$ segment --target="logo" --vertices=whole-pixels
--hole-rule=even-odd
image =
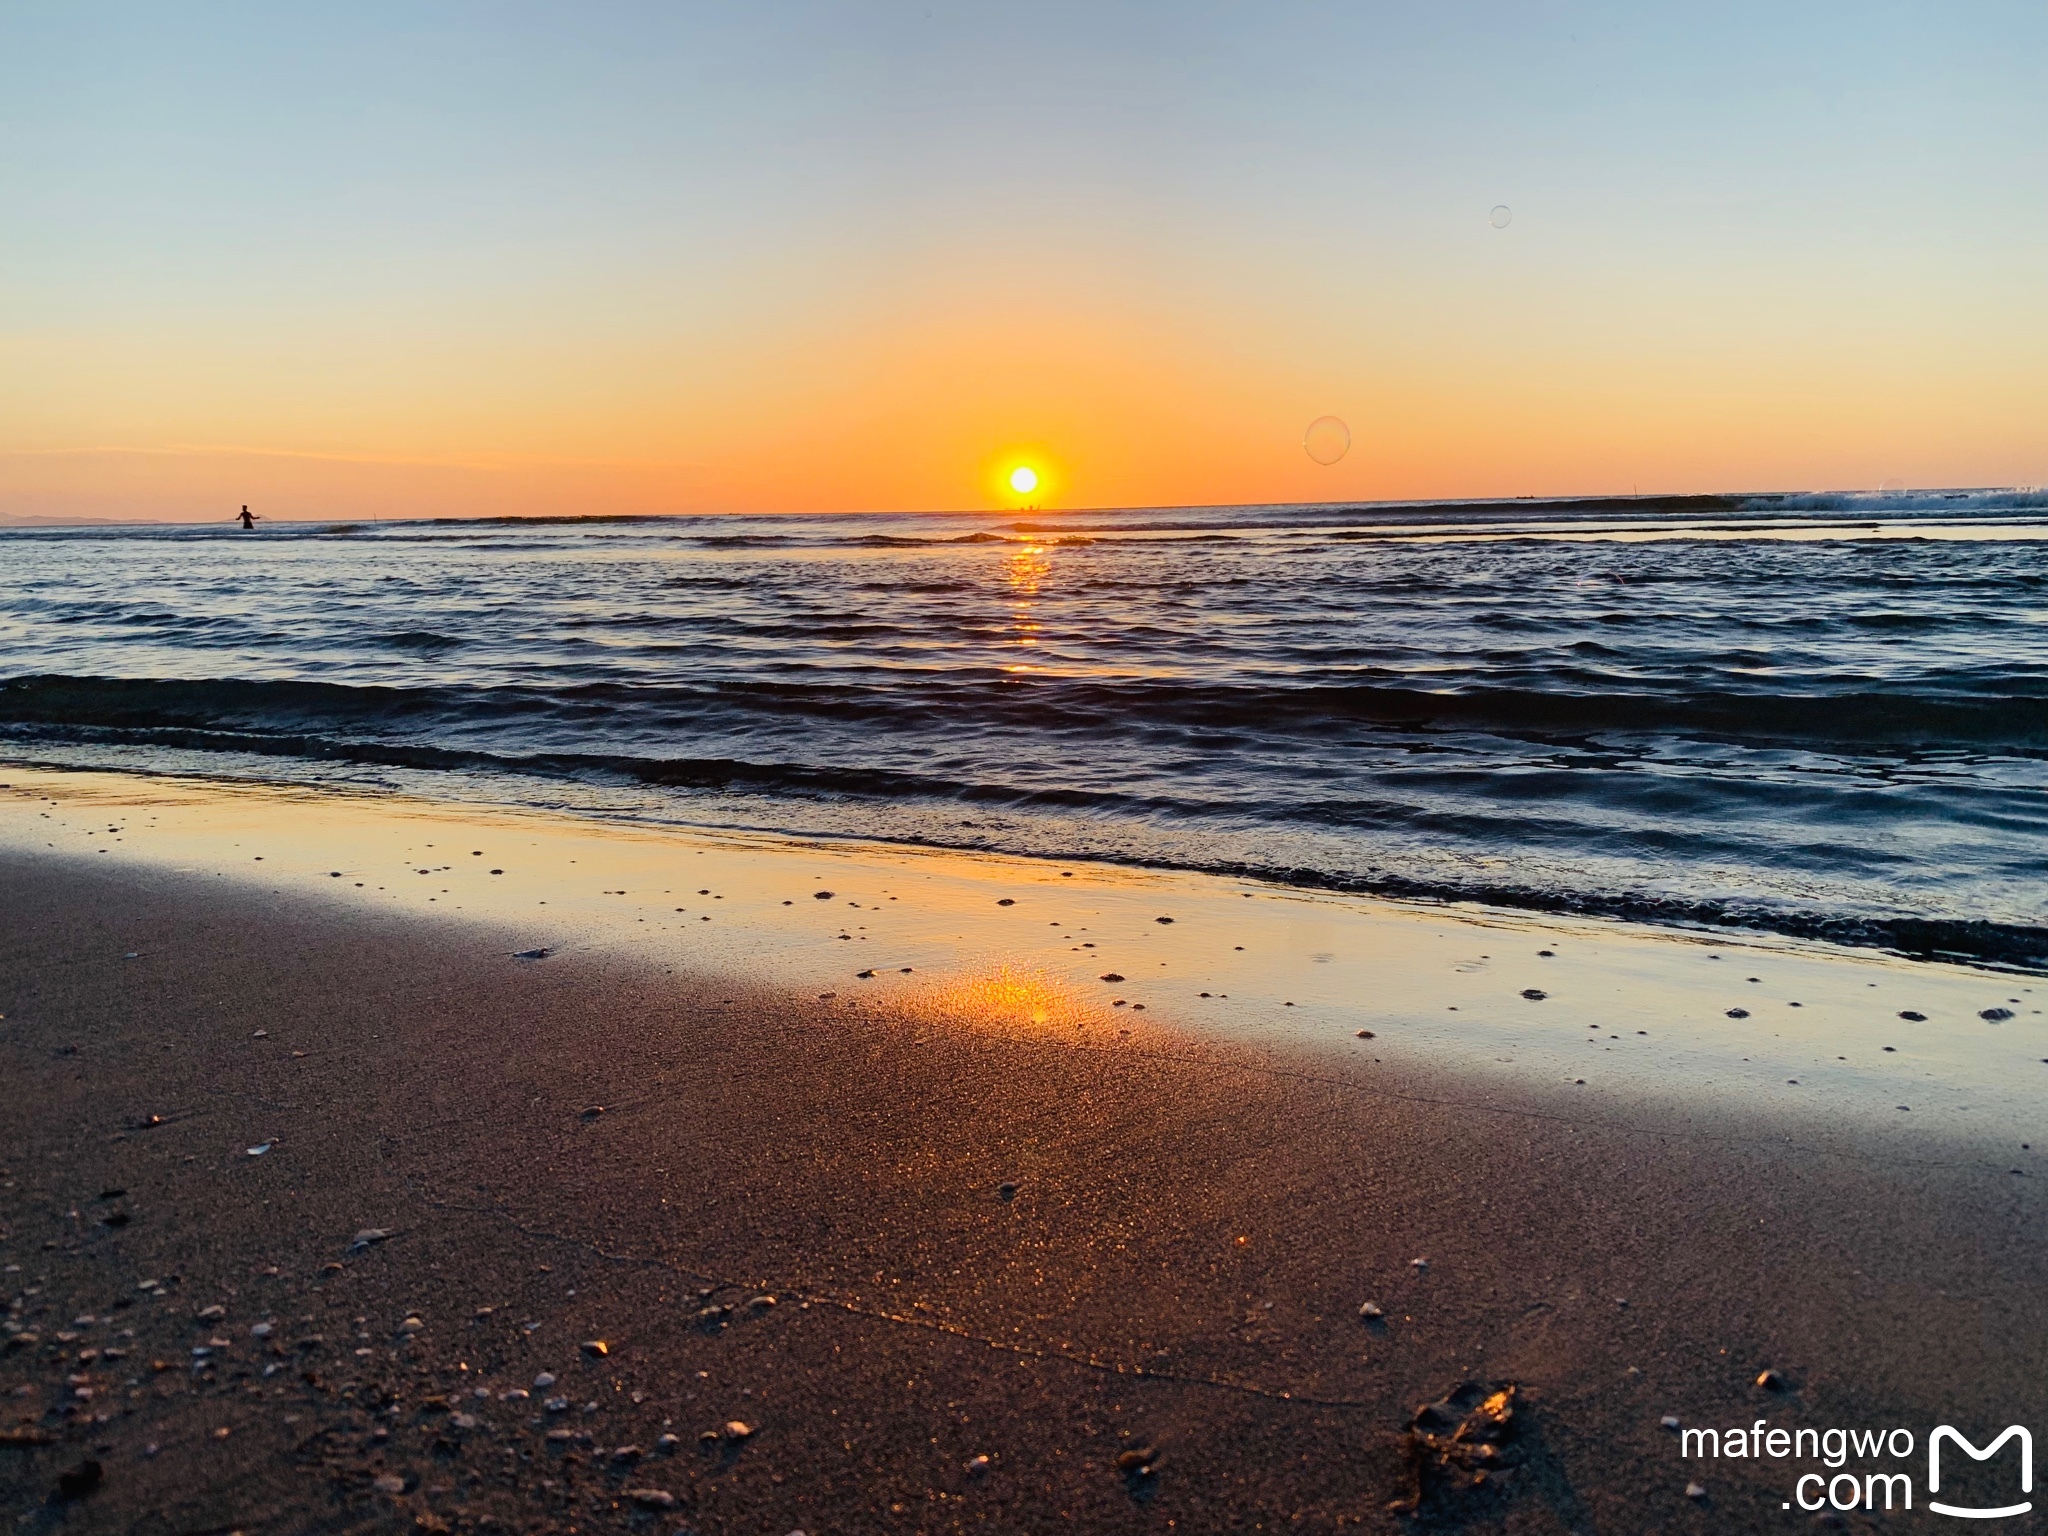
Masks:
[[[2020,1492],[2032,1494],[2033,1447],[2030,1430],[2020,1425],[2011,1425],[1985,1448],[1980,1449],[1951,1426],[1941,1425],[1934,1430],[1928,1441],[1929,1466],[1928,1487],[1930,1494],[1939,1492],[1941,1484],[1941,1450],[1944,1440],[1949,1441],[1976,1462],[1988,1461],[2009,1441],[2018,1438],[2020,1445]],[[1997,1519],[2029,1513],[2033,1507],[2030,1501],[1994,1508],[1961,1507],[1930,1500],[1927,1508],[1939,1514],[1972,1519]]]
[[[1715,1460],[1818,1464],[1820,1470],[1801,1470],[1781,1507],[1788,1512],[1914,1510],[1916,1486],[1910,1473],[1899,1469],[1917,1456],[1919,1436],[1903,1426],[1887,1429],[1805,1426],[1793,1429],[1772,1426],[1761,1417],[1750,1426],[1680,1428],[1675,1418],[1664,1421],[1676,1434],[1682,1461]],[[2018,1492],[2025,1497],[2033,1492],[2033,1436],[2028,1426],[2009,1425],[1981,1448],[1950,1424],[1937,1427],[1927,1438],[1928,1498],[1924,1508],[1933,1514],[1969,1520],[2001,1520],[2033,1513],[2032,1498],[1992,1505],[2002,1473],[1995,1467],[1970,1465],[1991,1463],[2011,1442],[2018,1441]],[[1969,1460],[1949,1456],[1950,1483],[1987,1502],[1967,1504],[1941,1501],[1944,1446]]]

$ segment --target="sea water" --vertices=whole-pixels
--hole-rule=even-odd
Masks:
[[[376,787],[617,817],[1211,870],[1312,886],[1786,932],[2048,969],[2048,494],[1961,493],[1039,513],[762,516],[68,528],[0,531],[0,755],[15,761]]]

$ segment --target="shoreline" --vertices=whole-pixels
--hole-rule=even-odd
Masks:
[[[1963,1006],[2013,978],[1826,953],[1229,888],[1080,867],[1027,877],[1009,864],[632,833],[424,806],[65,778],[33,786],[15,772],[0,866],[9,896],[0,983],[10,1335],[0,1355],[0,1410],[46,1443],[0,1449],[0,1495],[79,1529],[336,1530],[383,1527],[677,1532],[1171,1529],[1784,1530],[1793,1472],[1772,1461],[1687,1463],[1662,1424],[1956,1424],[1977,1438],[2048,1409],[2041,1178],[2012,1138],[2033,1080],[1999,1086],[1969,1052],[2041,1027],[2029,1014],[1989,1026]],[[1803,1053],[1868,1031],[1845,997],[1875,978],[1929,1004],[1911,1071],[1955,1100],[1878,1114],[1904,1068],[1841,1063],[1818,1106],[1773,1103],[1740,1053],[1771,1030],[1716,1018],[1723,989],[1800,990]],[[1407,1436],[1414,1409],[1470,1380],[1518,1388],[1512,1475],[1481,1485]],[[104,1482],[70,1504],[46,1504],[59,1473],[93,1459]],[[666,877],[667,926],[632,893]],[[1633,1058],[1617,1009],[1657,1030]],[[1448,1011],[1451,984],[1495,1009]]]
[[[602,952],[667,970],[729,975],[846,1005],[884,1001],[975,1012],[996,1032],[1295,1050],[1347,1072],[1370,1064],[1464,1088],[1628,1106],[1659,1126],[1704,1107],[1798,1129],[1839,1128],[1917,1144],[2048,1142],[2048,983],[2034,976],[1793,938],[1314,890],[1184,871],[738,831],[662,828],[403,797],[106,773],[0,769],[0,847],[202,875],[209,882],[328,903],[340,914],[400,911],[421,922],[480,922],[504,929],[508,951]]]

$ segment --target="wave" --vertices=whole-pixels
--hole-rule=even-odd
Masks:
[[[1149,725],[1319,739],[1356,725],[1407,731],[1476,730],[1537,738],[1652,733],[1770,746],[1818,745],[1838,750],[1964,747],[2034,756],[2048,751],[2048,676],[1992,672],[1974,681],[1955,675],[1940,692],[1852,687],[1824,694],[1715,691],[1687,694],[1561,691],[1550,678],[1542,686],[1438,692],[1392,683],[1238,686],[1177,681],[907,675],[896,671],[882,684],[729,679],[663,684],[584,682],[557,687],[365,686],[302,680],[197,679],[181,680],[35,675],[0,681],[0,723],[37,726],[178,727],[253,733],[465,726],[481,720],[534,722],[553,716],[585,722],[600,715],[634,728],[672,728],[738,716],[856,720],[870,726],[959,723],[1047,733]],[[430,632],[414,632],[387,642],[430,651],[461,643]]]
[[[377,643],[397,649],[433,653],[445,651],[461,646],[464,642],[457,638],[426,630],[408,630],[399,632],[375,635],[370,637]]]
[[[640,533],[708,550],[799,548],[916,548],[1074,535],[1158,535],[1355,526],[1354,538],[1422,536],[1421,530],[1560,525],[1576,528],[1709,525],[1726,534],[1783,522],[2036,519],[2048,508],[2048,487],[1980,487],[1565,496],[1374,502],[1281,503],[1138,508],[1075,508],[1033,518],[1010,517],[998,531],[953,532],[963,521],[984,523],[999,514],[969,510],[828,514],[778,513],[550,514],[423,518],[367,522],[345,519],[277,520],[262,525],[261,540],[472,541],[488,532],[519,539],[561,529],[617,539]],[[242,531],[218,524],[65,523],[0,519],[0,536],[22,540],[234,540]],[[485,548],[531,548],[531,544],[487,543]]]
[[[986,832],[987,822],[961,821],[886,833],[891,842],[1064,860],[1079,858],[1143,868],[1169,868],[1329,892],[1460,903],[1711,930],[1750,930],[2034,974],[2048,974],[2048,925],[1916,914],[1829,911],[1779,901],[1630,890],[1588,890],[1466,873],[1442,877],[1230,858],[1165,854],[1156,846],[1134,855],[1091,839],[1066,847],[1029,819],[1007,837]],[[1023,788],[887,770],[768,762],[722,757],[652,759],[620,754],[548,751],[524,755],[416,744],[351,741],[298,734],[255,735],[176,728],[143,728],[119,732],[120,745],[443,773],[481,774],[499,786],[516,779],[628,784],[715,797],[698,803],[701,824],[759,826],[761,822],[720,820],[717,796],[758,796],[783,806],[799,800],[937,801],[1016,814],[1042,810],[1129,815],[1148,811],[1186,814],[1188,805],[1113,792]],[[14,737],[17,747],[34,745],[34,734]],[[765,830],[810,831],[769,822]],[[97,734],[89,729],[71,737],[89,741]]]

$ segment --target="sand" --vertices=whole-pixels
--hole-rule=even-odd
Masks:
[[[2011,1422],[2048,1430],[2037,1072],[2048,1072],[2032,980],[1803,947],[1343,900],[1133,872],[580,825],[433,806],[14,770],[0,813],[0,1258],[11,1309],[0,1366],[0,1499],[39,1528],[188,1531],[430,1529],[784,1531],[1410,1529],[1624,1532],[1803,1528],[1794,1480],[1817,1463],[1683,1456],[1679,1425],[1961,1429],[1981,1443]],[[1513,1424],[1488,1461],[1412,1417],[1465,1382],[1515,1391]],[[1849,1469],[1908,1471],[1925,1501],[1925,1453]],[[1978,1486],[1951,1467],[1943,1498]]]

